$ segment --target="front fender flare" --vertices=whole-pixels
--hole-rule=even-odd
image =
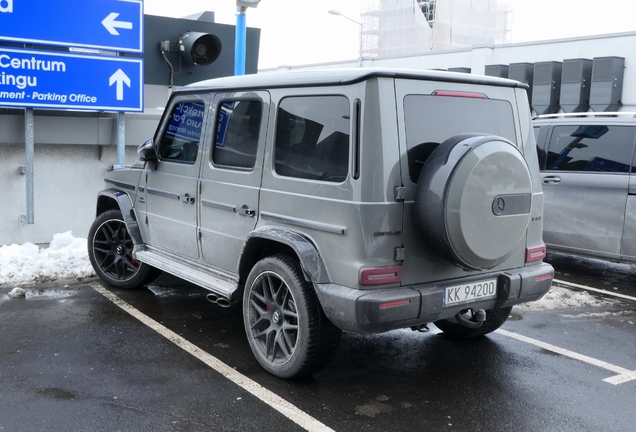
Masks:
[[[104,204],[104,200],[114,201],[121,212],[128,231],[135,245],[144,244],[138,224],[136,215],[131,198],[128,194],[117,189],[106,189],[98,192],[97,207],[97,214],[98,214],[108,209],[117,208],[113,205]]]

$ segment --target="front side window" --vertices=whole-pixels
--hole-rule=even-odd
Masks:
[[[500,136],[516,143],[513,112],[512,106],[508,101],[483,98],[459,97],[432,95],[407,95],[404,100],[404,105],[407,146],[408,150],[409,176],[413,183],[417,183],[420,172],[425,162],[435,148],[445,140],[459,134],[470,133],[479,133]]]
[[[345,96],[308,96],[286,98],[281,101],[278,108],[275,151],[275,170],[277,174],[284,176],[333,182],[343,182],[348,174],[350,121],[350,104]]]
[[[553,130],[549,145],[546,163],[546,170],[571,171],[596,171],[622,173],[629,173],[636,132],[636,128],[627,126],[596,125],[568,126],[555,126]]]
[[[212,162],[218,166],[243,169],[251,169],[255,166],[263,109],[261,100],[225,100],[218,106],[216,118],[216,131],[215,140],[212,152]]]
[[[178,103],[174,106],[171,111],[167,126],[159,144],[159,154],[161,159],[190,164],[194,164],[196,160],[202,132],[205,109],[204,103],[200,101],[190,101]]]

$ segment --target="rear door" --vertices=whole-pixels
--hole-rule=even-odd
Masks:
[[[592,124],[557,124],[551,129],[545,157],[545,169],[542,174],[545,207],[544,212],[544,239],[547,245],[560,250],[586,253],[611,258],[619,258],[621,251],[621,243],[628,192],[629,178],[636,129],[628,126],[600,123]]]
[[[248,235],[255,227],[259,210],[259,194],[263,165],[263,156],[269,115],[270,97],[266,91],[255,91],[246,93],[240,92],[218,94],[214,96],[214,132],[212,136],[212,144],[205,153],[200,186],[201,243],[203,258],[206,262],[229,273],[236,273],[240,255]]]
[[[150,245],[189,258],[198,259],[197,218],[196,203],[198,199],[197,187],[201,157],[202,138],[206,125],[205,113],[208,107],[209,95],[187,95],[175,97],[167,108],[170,114],[165,116],[156,143],[159,155],[159,161],[155,170],[146,169],[146,220]]]
[[[633,158],[628,189],[627,204],[625,214],[625,220],[621,248],[621,258],[636,262],[636,168],[636,150]],[[636,126],[631,128],[636,129]]]
[[[404,187],[404,233],[414,233],[403,237],[407,258],[403,264],[403,284],[412,284],[431,279],[447,279],[467,275],[465,271],[454,265],[436,260],[418,235],[413,235],[417,232],[414,207],[417,184],[420,173],[431,153],[443,142],[456,135],[468,133],[477,133],[501,136],[516,144],[519,140],[515,129],[514,110],[510,100],[513,94],[510,88],[483,86],[479,87],[462,83],[442,82],[426,82],[410,80],[396,80],[396,92],[399,120],[402,183]]]

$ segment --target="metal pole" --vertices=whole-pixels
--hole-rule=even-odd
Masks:
[[[363,44],[362,25],[360,26],[359,41],[359,46],[358,65],[360,67],[362,67],[362,56]]]
[[[122,169],[125,165],[125,130],[126,118],[124,112],[118,112],[117,115],[117,163]]]
[[[21,216],[24,223],[34,224],[34,114],[33,109],[27,108],[25,111],[25,163],[26,185],[26,215]]]
[[[237,17],[235,37],[235,60],[234,75],[245,75],[246,44],[246,22],[245,7],[237,6]]]

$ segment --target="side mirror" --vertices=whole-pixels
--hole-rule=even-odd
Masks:
[[[154,146],[154,143],[152,139],[149,139],[139,146],[137,151],[140,160],[146,162],[152,162],[156,170],[158,162],[158,158],[156,150]]]

